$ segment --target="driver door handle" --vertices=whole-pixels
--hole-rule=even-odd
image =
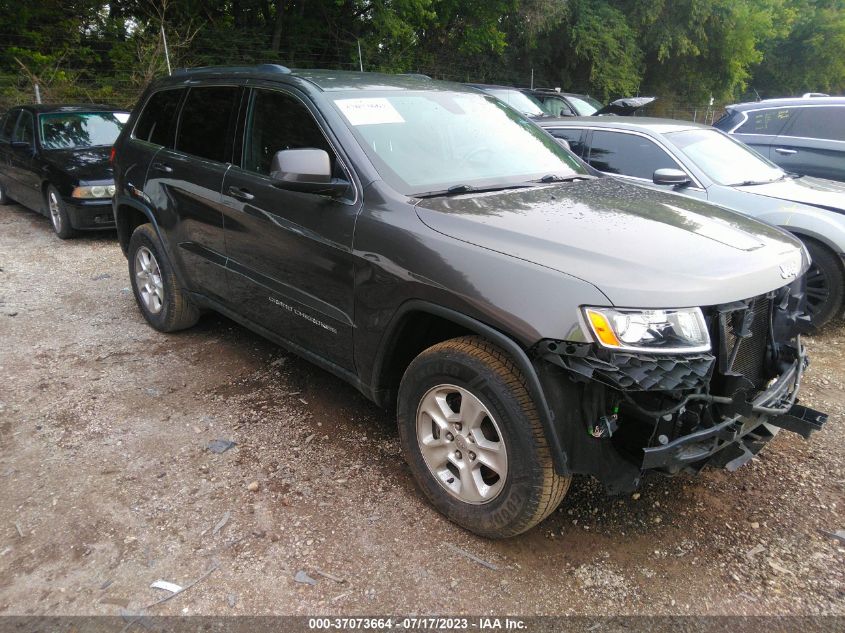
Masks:
[[[229,194],[234,197],[241,200],[248,201],[254,199],[255,195],[246,189],[234,186],[230,186],[228,190]]]
[[[157,171],[165,173],[173,173],[173,168],[169,165],[165,163],[160,162],[156,162],[151,166]]]
[[[794,149],[782,148],[775,148],[775,152],[782,155],[793,155],[798,153],[798,151]]]

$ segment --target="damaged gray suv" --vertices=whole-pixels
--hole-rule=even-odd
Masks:
[[[487,537],[516,536],[546,518],[564,498],[573,474],[594,475],[614,494],[633,490],[645,471],[695,472],[708,465],[734,469],[751,459],[781,427],[808,437],[827,417],[797,404],[797,392],[807,361],[799,336],[807,324],[802,276],[810,262],[800,242],[779,229],[705,203],[599,177],[536,125],[498,100],[461,85],[415,77],[323,71],[297,71],[271,66],[181,70],[149,87],[116,144],[114,212],[139,311],[151,326],[166,333],[193,325],[204,310],[218,311],[348,381],[377,403],[395,409],[405,457],[420,487],[436,508],[458,524]]]

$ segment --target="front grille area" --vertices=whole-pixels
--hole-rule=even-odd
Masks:
[[[721,350],[725,357],[721,364],[726,375],[737,375],[744,378],[757,388],[761,388],[767,380],[765,365],[770,323],[771,299],[767,296],[760,296],[751,300],[747,309],[739,309],[722,315],[720,327],[724,343]]]

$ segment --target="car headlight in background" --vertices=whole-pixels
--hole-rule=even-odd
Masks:
[[[95,185],[75,187],[71,195],[73,198],[88,199],[96,199],[109,198],[113,196],[115,192],[115,187],[112,183],[108,185]]]
[[[583,307],[586,319],[598,343],[605,348],[632,351],[659,353],[682,353],[710,351],[710,339],[705,319],[700,308],[669,309],[664,310],[642,309],[618,309],[598,307]]]

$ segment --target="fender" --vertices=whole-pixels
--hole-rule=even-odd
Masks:
[[[127,206],[136,210],[145,216],[152,225],[159,241],[159,244],[168,260],[168,263],[176,276],[180,284],[183,288],[187,288],[181,272],[178,267],[173,265],[174,259],[168,245],[168,241],[163,238],[161,230],[154,213],[151,209],[137,200],[123,194],[114,196],[112,204],[115,223],[118,227],[118,238],[120,239],[120,233],[119,229],[120,221],[120,215],[119,210],[120,206]],[[131,235],[127,235],[127,240],[125,244],[121,240],[120,245],[124,255],[128,257],[128,245]]]
[[[561,475],[569,474],[567,460],[557,428],[543,388],[536,370],[524,349],[506,334],[484,323],[457,311],[421,300],[413,299],[405,302],[395,312],[387,328],[374,365],[372,385],[376,394],[379,387],[379,379],[384,363],[387,347],[386,342],[391,341],[398,325],[404,315],[410,312],[425,312],[451,321],[487,339],[501,347],[510,355],[525,377],[530,394],[537,408],[544,431],[551,450],[556,472]]]

